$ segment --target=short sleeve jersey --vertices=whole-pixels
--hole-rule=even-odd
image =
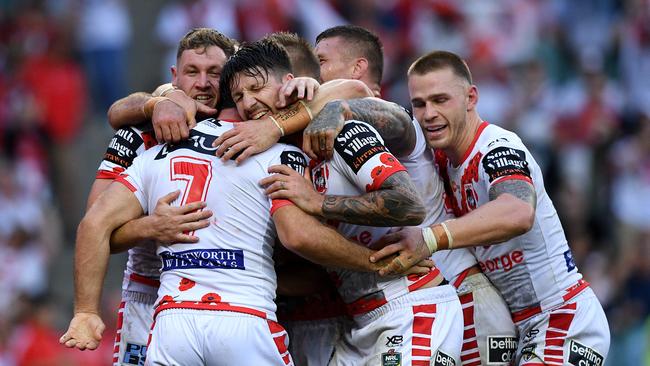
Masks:
[[[399,159],[407,170],[415,186],[422,198],[427,214],[421,226],[430,226],[454,218],[452,214],[447,213],[444,208],[443,199],[444,188],[443,183],[435,167],[432,151],[428,148],[423,134],[418,122],[414,119],[412,123],[416,133],[416,142],[415,147],[409,156]],[[476,264],[476,259],[469,249],[458,249],[456,250],[444,250],[434,253],[432,258],[446,279],[453,283],[458,276],[466,269]]]
[[[162,245],[157,249],[162,263],[157,309],[175,307],[206,309],[252,309],[256,315],[275,319],[275,304],[276,278],[272,256],[276,233],[271,216],[273,211],[289,201],[271,201],[259,185],[259,181],[268,175],[268,167],[283,163],[304,174],[306,159],[301,150],[288,145],[278,144],[238,165],[231,161],[223,162],[214,155],[213,141],[221,134],[232,128],[232,124],[209,119],[201,122],[191,132],[189,140],[176,145],[160,145],[145,152],[123,175],[121,181],[132,190],[145,212],[155,207],[156,201],[165,194],[178,189],[182,192],[174,206],[203,200],[213,213],[210,226],[192,233],[199,238],[198,243]]]
[[[150,148],[157,145],[157,141],[149,124],[134,126],[129,126],[121,128],[117,131],[111,140],[98,170],[96,177],[98,179],[107,179],[114,180],[131,165],[136,157],[140,155]],[[132,274],[154,279],[159,278],[160,268],[160,260],[156,254],[156,246],[152,243],[138,245],[128,250],[128,257],[125,274],[128,277]]]
[[[464,215],[489,201],[489,191],[492,185],[508,180],[522,180],[530,183],[534,186],[537,197],[537,204],[534,223],[530,231],[500,244],[473,248],[482,270],[499,290],[513,313],[536,307],[544,308],[553,303],[560,303],[566,289],[578,282],[582,277],[576,266],[555,209],[544,188],[542,174],[538,165],[517,135],[500,127],[483,122],[479,128],[472,144],[466,153],[459,166],[453,167],[443,151],[435,150],[435,158],[441,176],[445,182],[445,206],[448,212],[458,216]]]
[[[333,158],[327,161],[311,161],[312,180],[317,191],[323,194],[357,196],[373,191],[379,190],[384,181],[392,175],[406,169],[390,152],[384,145],[383,140],[375,129],[365,122],[351,120],[346,122],[342,130],[335,138]],[[429,275],[392,278],[382,278],[378,274],[339,269],[330,269],[336,285],[343,300],[352,314],[364,313],[382,305],[388,301],[420,287],[434,278],[433,272]],[[374,227],[341,223],[335,223],[339,233],[363,246],[370,246],[391,230],[391,227]]]

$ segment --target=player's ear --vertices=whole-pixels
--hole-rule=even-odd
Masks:
[[[471,110],[475,109],[479,99],[479,93],[478,88],[474,85],[470,85],[468,91],[468,100],[467,111],[471,111]]]
[[[282,79],[282,83],[284,83],[288,81],[293,79],[294,77],[295,76],[291,73],[287,73]]]
[[[358,80],[359,80],[367,73],[368,67],[368,62],[366,58],[358,58],[355,62],[353,67],[352,74],[352,78]]]
[[[177,84],[177,70],[175,65],[172,65],[170,69],[171,69],[172,79],[172,85],[176,86]]]

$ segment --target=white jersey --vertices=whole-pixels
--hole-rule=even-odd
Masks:
[[[335,139],[333,156],[331,160],[319,162],[312,160],[312,180],[317,191],[323,194],[335,195],[358,196],[378,189],[387,178],[397,172],[407,170],[385,147],[382,139],[376,130],[368,124],[360,121],[351,120],[346,122],[342,130]],[[435,268],[425,276],[411,276],[388,279],[380,277],[377,273],[372,273],[338,269],[331,270],[335,278],[335,283],[343,300],[347,304],[349,312],[353,315],[365,313],[378,307],[395,298],[417,289],[435,278],[440,271]],[[342,235],[362,245],[369,247],[392,229],[388,227],[373,227],[342,223],[333,223]]]
[[[96,178],[114,180],[132,164],[135,158],[157,144],[154,134],[149,123],[137,126],[128,126],[119,129],[112,138],[98,170]],[[161,264],[160,260],[156,254],[156,246],[152,243],[138,245],[128,250],[128,259],[125,271],[125,278],[146,281],[156,280],[159,276]],[[123,291],[139,285],[124,280]]]
[[[223,162],[213,154],[216,149],[211,146],[216,137],[232,128],[232,124],[209,119],[202,122],[191,131],[189,140],[176,145],[161,145],[147,151],[135,160],[133,164],[121,177],[120,181],[132,190],[146,213],[154,208],[158,199],[168,193],[178,189],[182,192],[175,205],[204,201],[213,213],[210,227],[191,233],[199,238],[198,243],[162,245],[157,250],[162,262],[161,285],[158,295],[156,312],[172,308],[185,308],[234,311],[247,313],[275,320],[275,304],[276,278],[272,256],[276,233],[271,216],[273,211],[289,201],[270,201],[258,182],[268,175],[267,168],[272,165],[285,164],[303,173],[307,160],[297,148],[279,143],[266,152],[253,156],[238,166],[233,161]]]
[[[542,174],[538,165],[517,135],[494,125],[483,122],[458,168],[452,166],[443,151],[435,150],[435,158],[441,176],[445,182],[445,206],[449,213],[461,216],[489,201],[489,189],[493,184],[510,179],[524,180],[534,185],[537,197],[537,202],[534,225],[530,231],[500,244],[473,248],[482,270],[499,290],[506,301],[515,320],[564,302],[586,287],[586,283],[581,281],[582,275],[578,272],[555,209],[544,188]]]
[[[412,119],[413,127],[416,133],[416,144],[410,155],[399,160],[407,170],[416,188],[422,197],[424,206],[427,211],[425,219],[420,226],[424,227],[455,218],[452,214],[446,213],[443,201],[444,187],[434,163],[433,154],[427,147],[423,133],[417,121]],[[459,249],[457,250],[445,250],[434,252],[432,258],[444,277],[452,283],[467,269],[478,263],[469,249]]]

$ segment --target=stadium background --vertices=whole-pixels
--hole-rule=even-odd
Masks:
[[[192,26],[209,26],[239,40],[253,40],[275,30],[294,30],[312,42],[320,31],[330,26],[350,22],[376,31],[384,43],[386,59],[382,96],[408,106],[405,70],[416,57],[432,49],[452,50],[467,59],[480,91],[479,114],[486,120],[516,131],[525,140],[545,170],[546,186],[560,213],[576,260],[606,309],[612,333],[612,345],[608,365],[650,365],[650,89],[650,0],[501,0],[497,1],[407,0],[154,0],[142,1],[98,0],[0,0],[0,365],[105,365],[111,360],[114,317],[125,255],[113,257],[105,293],[104,319],[108,327],[100,352],[67,351],[56,343],[72,314],[72,258],[75,228],[82,215],[93,175],[112,133],[105,120],[107,107],[116,99],[134,91],[151,90],[168,79],[177,41]]]

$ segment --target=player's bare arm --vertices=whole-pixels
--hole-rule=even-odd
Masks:
[[[408,251],[413,252],[416,257],[425,258],[430,256],[433,251],[484,245],[498,244],[528,232],[533,226],[535,217],[536,195],[533,185],[527,181],[515,179],[509,179],[494,184],[490,189],[490,201],[461,217],[441,224],[437,224],[425,229],[413,228],[406,228],[398,232],[386,235],[380,242],[385,247],[370,258],[376,260],[397,252]],[[380,274],[394,274],[398,269],[394,263],[386,270],[380,271]],[[424,233],[428,228],[431,233]],[[425,235],[429,237],[428,244]]]
[[[304,151],[313,158],[331,159],[333,152],[334,137],[341,131],[345,120],[353,119],[363,121],[371,125],[379,132],[388,148],[398,157],[408,155],[414,148],[416,136],[410,117],[406,111],[398,105],[378,98],[370,97],[365,98],[346,100],[336,100],[328,103],[304,131],[303,146]]]
[[[74,316],[66,333],[61,337],[60,342],[70,348],[75,347],[81,350],[86,349],[95,349],[99,344],[104,327],[99,314],[100,302],[103,283],[107,268],[109,255],[109,239],[113,230],[128,221],[142,215],[142,209],[138,201],[128,189],[120,184],[112,184],[99,197],[86,214],[79,225],[75,247],[74,274],[75,293]]]
[[[389,263],[392,258],[388,258],[379,262],[370,262],[369,258],[374,251],[350,241],[341,236],[336,230],[321,223],[312,216],[307,214],[295,206],[289,205],[280,208],[273,214],[273,218],[279,238],[285,247],[295,253],[317,264],[360,271],[371,272],[377,271]],[[428,272],[433,263],[429,261],[407,262],[406,266],[411,267],[408,273],[416,273],[423,274]]]
[[[311,101],[302,100],[279,111],[271,117],[265,117],[253,123],[248,122],[236,123],[233,129],[225,133],[213,142],[213,146],[219,146],[215,155],[227,160],[240,153],[235,162],[240,163],[250,156],[266,150],[274,144],[283,136],[298,132],[305,128],[309,123],[325,106],[329,102],[336,99],[348,99],[372,96],[371,92],[365,84],[356,80],[341,80],[330,81],[321,85]],[[300,94],[300,92],[282,87],[279,91],[284,95]],[[304,95],[308,97],[309,93],[305,90]]]
[[[393,174],[385,180],[378,190],[367,193],[361,196],[325,196],[322,207],[322,217],[359,225],[378,226],[405,226],[418,225],[424,219],[426,212],[419,196],[407,172],[403,171]]]

